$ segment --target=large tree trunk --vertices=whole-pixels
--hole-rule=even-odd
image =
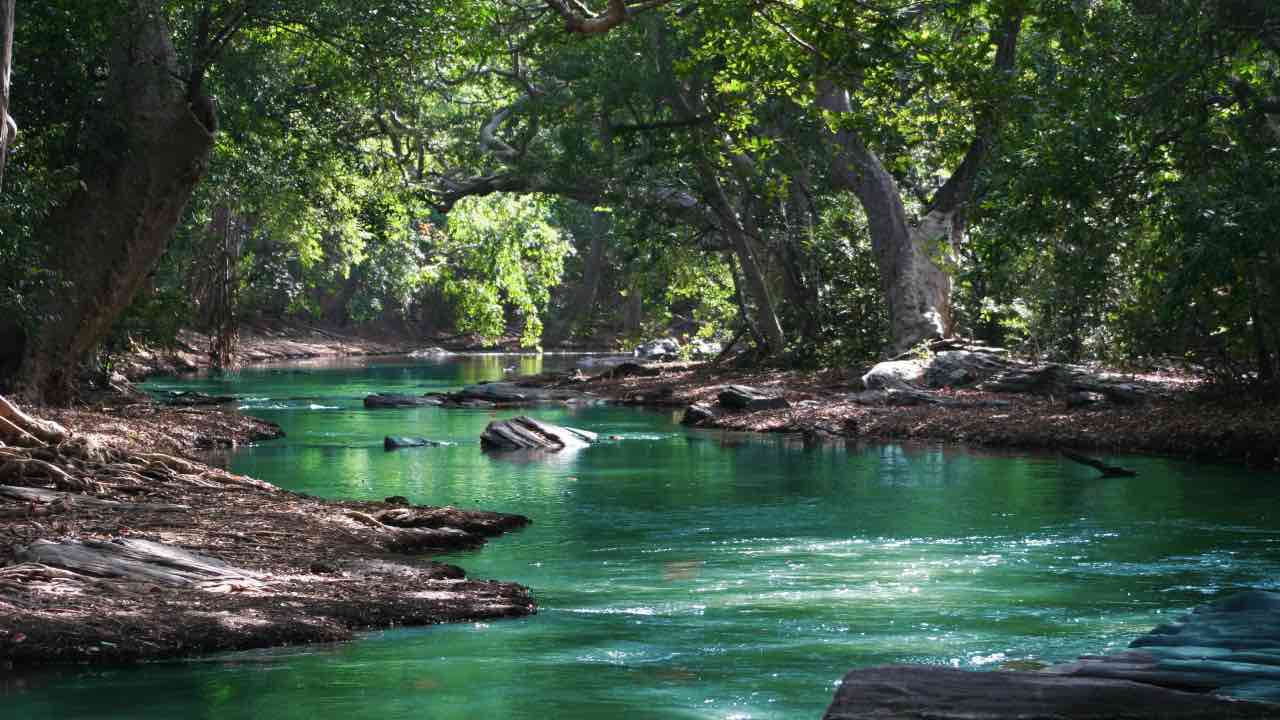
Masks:
[[[859,199],[867,216],[873,252],[878,268],[889,320],[891,341],[890,354],[898,354],[925,340],[946,336],[951,331],[950,278],[939,261],[950,251],[951,227],[954,214],[930,213],[919,225],[912,227],[908,222],[898,185],[875,153],[865,146],[855,133],[842,129],[829,137],[837,149],[832,158],[832,175],[836,184],[853,192]],[[847,93],[830,87],[819,99],[823,108],[837,112],[850,112]]]
[[[607,256],[607,239],[609,228],[606,214],[602,212],[593,212],[590,217],[589,228],[591,234],[589,248],[583,264],[582,274],[577,286],[572,292],[561,315],[552,324],[545,334],[546,347],[557,347],[570,337],[576,323],[582,318],[589,315],[596,302]]]
[[[76,371],[83,357],[105,336],[157,263],[171,239],[195,187],[206,171],[216,129],[211,101],[197,96],[194,110],[182,84],[169,30],[153,0],[137,0],[119,32],[109,63],[109,78],[100,111],[88,119],[92,146],[82,161],[79,186],[53,211],[44,228],[62,283],[50,300],[39,331],[29,344],[18,381],[24,393],[36,401],[65,404],[72,398]]]
[[[0,53],[0,189],[2,189],[4,172],[8,151],[16,133],[16,124],[8,113],[9,103],[16,0],[0,0]]]

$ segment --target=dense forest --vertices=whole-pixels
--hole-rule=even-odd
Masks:
[[[1269,0],[572,0],[41,0],[4,2],[4,126],[0,174],[0,375],[7,386],[46,404],[67,402],[83,376],[109,368],[111,356],[141,342],[162,343],[181,327],[210,333],[214,358],[227,358],[238,325],[254,317],[290,317],[337,326],[379,325],[416,337],[442,331],[517,338],[527,347],[620,347],[667,333],[750,344],[759,361],[834,367],[901,353],[935,337],[961,336],[1054,359],[1191,366],[1227,383],[1275,387],[1280,369],[1280,110],[1280,6]]]

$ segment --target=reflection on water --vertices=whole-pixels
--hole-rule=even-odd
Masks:
[[[1045,455],[979,454],[948,446],[804,445],[781,438],[683,431],[668,413],[604,407],[537,410],[540,418],[621,437],[552,462],[516,462],[480,453],[477,438],[486,423],[514,412],[423,408],[365,411],[359,401],[368,392],[426,392],[542,368],[535,361],[491,356],[437,361],[377,361],[344,367],[308,366],[303,373],[242,372],[237,378],[155,385],[238,395],[242,405],[285,405],[253,412],[281,424],[290,436],[231,456],[234,469],[320,496],[373,498],[404,494],[415,502],[481,507],[530,515],[532,527],[451,559],[477,577],[517,580],[533,587],[542,609],[527,620],[386,631],[350,645],[241,653],[227,658],[86,673],[76,670],[1,685],[13,717],[246,718],[640,718],[819,717],[839,677],[850,667],[888,662],[920,662],[980,669],[1026,667],[1119,647],[1140,631],[1217,593],[1245,586],[1277,587],[1280,553],[1278,477],[1146,458],[1123,459],[1142,474],[1134,480],[1101,480],[1086,468]],[[385,453],[383,435],[416,435],[457,444]]]

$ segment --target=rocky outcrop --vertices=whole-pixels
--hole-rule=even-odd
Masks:
[[[389,394],[377,393],[364,398],[363,404],[367,408],[390,408],[439,405],[439,401],[429,397],[398,394]]]
[[[917,385],[923,378],[925,374],[925,364],[918,360],[899,360],[878,363],[862,376],[862,382],[866,390],[895,389]]]
[[[754,411],[772,409],[778,409],[790,407],[790,403],[784,398],[749,386],[739,385],[727,385],[718,394],[717,399],[720,405],[726,408],[734,410]]]
[[[1202,606],[1170,623],[1161,625],[1133,641],[1128,651],[1106,656],[1085,656],[1074,662],[1049,668],[1049,672],[1076,677],[1106,678],[1142,682],[1173,688],[1280,703],[1280,593],[1256,590],[1239,594]],[[1280,707],[1275,707],[1275,717],[1280,717]]]
[[[854,670],[845,676],[823,720],[886,720],[892,718],[942,720],[1199,720],[1260,720],[1280,717],[1280,706],[1177,691],[1146,684],[1110,679],[1059,676],[1032,672],[978,672],[935,666],[889,666]]]
[[[714,421],[719,418],[719,413],[712,407],[708,405],[700,403],[694,403],[687,407],[680,423],[687,426],[700,426]]]
[[[652,340],[636,347],[633,353],[635,357],[651,360],[673,359],[677,358],[681,349],[681,345],[677,339],[669,337]]]
[[[1172,720],[1198,718],[1255,719],[1280,717],[1280,593],[1254,589],[1203,606],[1134,640],[1127,651],[1105,656],[1088,656],[1038,672],[977,672],[926,666],[892,666],[855,670],[847,674],[825,716],[828,720],[866,720],[886,718],[930,718],[936,720],[1024,720],[1029,718],[1087,720]]]
[[[481,446],[487,450],[540,450],[556,452],[568,449],[580,449],[596,441],[597,435],[589,431],[543,423],[525,415],[510,419],[490,422],[481,435]]]

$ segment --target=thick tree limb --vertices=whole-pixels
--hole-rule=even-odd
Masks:
[[[608,0],[608,6],[604,14],[596,14],[575,0],[545,0],[545,4],[565,21],[566,31],[583,34],[603,34],[630,20],[635,14],[667,4],[671,0],[644,0],[629,3],[625,0]]]

